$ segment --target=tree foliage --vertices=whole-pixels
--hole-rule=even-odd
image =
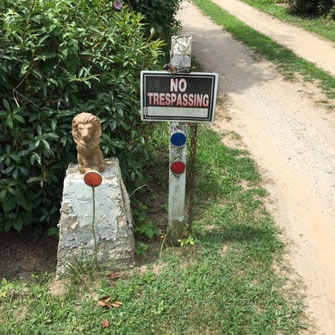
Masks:
[[[100,118],[103,131],[101,147],[105,156],[111,155],[119,157],[124,177],[129,181],[137,182],[143,179],[142,170],[143,160],[147,155],[145,144],[151,126],[141,122],[139,116],[139,75],[141,70],[155,68],[161,52],[162,41],[153,39],[152,35],[146,34],[141,14],[129,10],[126,6],[120,11],[116,11],[110,0],[1,0],[0,5],[0,208],[0,231],[7,231],[13,227],[19,231],[25,226],[33,222],[57,222],[65,170],[70,161],[75,161],[75,147],[70,133],[72,117],[81,112],[91,112]]]
[[[168,0],[170,1],[162,0],[125,0],[126,3],[130,5],[132,9],[143,14],[145,16],[145,20],[147,24],[147,33],[150,28],[154,28],[160,38],[168,42],[169,43],[172,36],[178,26],[178,22],[175,17],[177,11],[180,7],[182,0]]]
[[[293,0],[289,1],[293,4],[293,7],[296,12],[300,14],[307,15],[326,15],[331,18],[335,20],[335,0]]]

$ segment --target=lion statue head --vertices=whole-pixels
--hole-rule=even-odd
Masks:
[[[97,117],[89,113],[81,113],[73,118],[72,123],[72,135],[77,148],[78,154],[77,156],[78,160],[78,166],[80,173],[84,173],[92,169],[100,172],[104,171],[105,166],[105,162],[101,151],[99,145],[102,132],[100,122]]]
[[[99,145],[102,132],[101,130],[101,126],[100,122],[97,117],[89,113],[81,113],[73,118],[72,123],[72,135],[77,147],[85,149],[96,147]]]

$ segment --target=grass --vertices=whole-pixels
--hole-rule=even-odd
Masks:
[[[335,20],[329,19],[325,17],[303,17],[296,15],[287,7],[280,5],[279,3],[272,0],[241,0],[244,2],[260,10],[277,18],[282,21],[292,24],[305,29],[306,30],[317,34],[331,41],[335,42]]]
[[[216,23],[220,25],[235,38],[246,44],[249,48],[276,64],[280,72],[288,79],[293,79],[296,73],[300,73],[306,81],[316,81],[327,97],[332,99],[335,98],[335,78],[321,70],[317,68],[314,64],[296,56],[293,52],[254,30],[209,0],[193,0],[194,4],[198,6],[203,13],[211,18]]]
[[[147,255],[148,267],[146,271],[135,270],[121,274],[121,278],[112,282],[106,277],[106,273],[82,275],[79,282],[76,274],[68,283],[65,292],[59,296],[51,295],[48,291],[53,274],[41,274],[33,276],[28,282],[18,281],[2,284],[0,291],[0,335],[17,334],[21,335],[110,334],[144,335],[157,334],[171,335],[184,334],[200,335],[213,334],[246,334],[250,335],[297,334],[304,325],[302,301],[294,285],[290,285],[283,260],[284,244],[279,240],[276,226],[264,206],[266,193],[261,186],[261,180],[254,163],[245,152],[223,146],[220,135],[201,125],[198,141],[196,200],[193,245],[188,244],[179,248],[163,248],[158,258]],[[99,306],[97,299],[107,296],[122,302],[124,306],[110,309]],[[160,154],[156,162],[159,166],[163,160]],[[161,141],[166,144],[168,138],[166,134]],[[105,327],[100,323],[105,321]]]

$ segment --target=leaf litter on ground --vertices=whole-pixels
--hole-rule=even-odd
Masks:
[[[113,298],[109,296],[104,296],[106,297],[101,298],[98,300],[98,304],[102,307],[105,307],[109,309],[114,308],[118,308],[122,306],[124,304],[121,302],[117,301],[117,297]]]

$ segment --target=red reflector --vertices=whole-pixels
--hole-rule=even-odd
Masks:
[[[176,161],[172,163],[170,167],[171,171],[175,174],[182,174],[185,170],[185,163],[184,163],[181,161]]]
[[[102,181],[102,177],[100,173],[96,171],[89,171],[85,173],[84,177],[84,181],[87,185],[92,187],[96,187],[100,185]]]

